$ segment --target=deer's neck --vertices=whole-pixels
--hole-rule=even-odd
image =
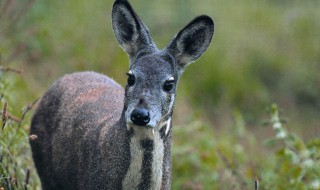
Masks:
[[[165,152],[164,145],[165,137],[164,139],[162,133],[156,130],[153,133],[153,129],[138,128],[134,128],[130,140],[130,154],[131,158],[129,167],[124,179],[123,184],[123,189],[160,189],[161,187],[163,172],[163,160]]]

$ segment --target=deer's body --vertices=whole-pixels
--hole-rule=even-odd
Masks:
[[[131,164],[136,167],[137,171],[141,170],[144,151],[142,147],[137,149],[137,159],[130,162],[131,158],[130,153],[130,145],[131,141],[138,141],[135,143],[141,143],[136,138],[132,138],[132,131],[127,131],[126,125],[122,117],[124,94],[123,88],[112,80],[103,75],[92,72],[84,72],[80,73],[76,73],[65,76],[54,84],[43,97],[40,105],[33,119],[33,127],[31,133],[40,136],[33,145],[34,158],[38,168],[41,167],[38,171],[42,181],[44,189],[118,189],[126,185],[121,182],[130,178],[126,174]],[[170,155],[164,155],[163,146],[169,146],[171,140],[169,135],[163,139],[156,133],[153,138],[154,140],[154,147],[161,147],[156,156],[159,159],[155,159],[150,163],[158,166],[161,171],[163,179],[163,187],[169,187],[170,183],[170,171],[167,169],[170,164]],[[141,181],[145,176],[141,176],[140,171],[132,174],[134,180]],[[148,180],[156,180],[160,176],[152,176],[150,171]],[[147,136],[153,136],[153,134],[147,134]]]
[[[200,57],[209,45],[213,32],[213,21],[207,16],[198,17],[176,35],[165,50],[158,50],[152,40],[147,29],[142,22],[136,15],[127,1],[117,0],[113,8],[113,28],[120,45],[130,56],[130,69],[128,73],[128,83],[125,90],[111,79],[103,75],[92,72],[84,72],[67,75],[55,82],[42,98],[32,120],[30,133],[38,136],[37,140],[30,142],[36,167],[41,180],[43,189],[170,189],[171,181],[171,122],[177,82],[185,66]]]

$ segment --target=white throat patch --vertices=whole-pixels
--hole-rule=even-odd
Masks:
[[[143,162],[145,150],[141,145],[141,141],[148,139],[154,142],[153,143],[151,170],[150,189],[155,190],[160,190],[162,181],[163,160],[164,150],[164,146],[163,141],[158,130],[147,129],[142,127],[134,128],[134,133],[130,140],[130,154],[131,156],[129,168],[125,176],[122,187],[124,189],[134,189],[132,190],[138,189],[141,182],[145,176],[142,176],[142,172]]]

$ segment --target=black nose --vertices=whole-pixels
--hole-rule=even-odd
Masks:
[[[148,110],[143,108],[136,108],[136,110],[135,108],[131,114],[131,121],[136,125],[140,126],[144,126],[148,124],[150,120],[150,118]]]

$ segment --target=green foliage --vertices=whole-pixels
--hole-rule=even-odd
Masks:
[[[5,84],[7,83],[6,79],[2,79],[0,82],[0,92],[4,92],[0,94],[0,108],[1,110],[0,114],[2,119],[0,131],[0,186],[7,190],[8,189],[35,189],[39,185],[39,181],[35,174],[35,170],[32,161],[31,151],[29,145],[29,140],[27,132],[28,125],[26,125],[26,121],[29,122],[28,116],[25,114],[30,110],[31,106],[27,106],[21,110],[11,107],[11,102],[12,98],[9,96],[14,96],[16,92],[14,91],[8,91],[9,87]],[[20,112],[20,117],[17,117],[11,114],[16,112]],[[4,77],[8,74],[4,73],[3,76]]]
[[[252,136],[244,138],[244,135],[251,135],[245,132],[239,117],[239,122],[234,126],[235,130],[222,132],[228,134],[222,134],[213,130],[212,126],[199,122],[192,122],[184,126],[174,126],[173,143],[173,189],[253,189],[253,180],[255,176],[253,166],[254,159],[250,159],[249,150],[245,150],[245,143],[241,142],[242,141],[252,142],[257,140]]]
[[[298,134],[291,132],[284,128],[279,117],[278,109],[276,105],[272,105],[271,110],[271,118],[268,127],[274,130],[274,137],[270,136],[265,139],[265,145],[261,144],[261,137],[249,132],[243,122],[241,114],[235,111],[234,118],[234,125],[231,130],[220,132],[214,131],[212,127],[200,122],[192,122],[184,126],[177,126],[174,128],[173,157],[173,189],[254,189],[254,182],[256,178],[260,181],[259,189],[309,189],[320,190],[320,138],[316,138],[305,142]]]
[[[0,184],[0,188],[7,190],[12,189],[36,189],[39,185],[39,180],[36,175],[32,160],[31,151],[29,145],[28,129],[30,118],[28,113],[33,105],[23,107],[31,100],[32,95],[26,93],[27,81],[22,80],[22,71],[16,66],[32,60],[33,55],[28,54],[29,43],[23,40],[28,34],[21,31],[27,31],[28,27],[22,21],[26,13],[33,3],[31,0],[18,2],[9,0],[0,1],[0,117]]]
[[[267,189],[320,189],[320,140],[319,138],[308,141],[305,141],[295,133],[289,132],[286,130],[280,120],[277,106],[272,104],[271,113],[271,121],[272,127],[276,133],[276,137],[274,140],[282,144],[282,146],[279,150],[275,152],[276,157],[272,164],[271,169],[264,168],[261,174],[261,178],[263,179],[262,184]]]

